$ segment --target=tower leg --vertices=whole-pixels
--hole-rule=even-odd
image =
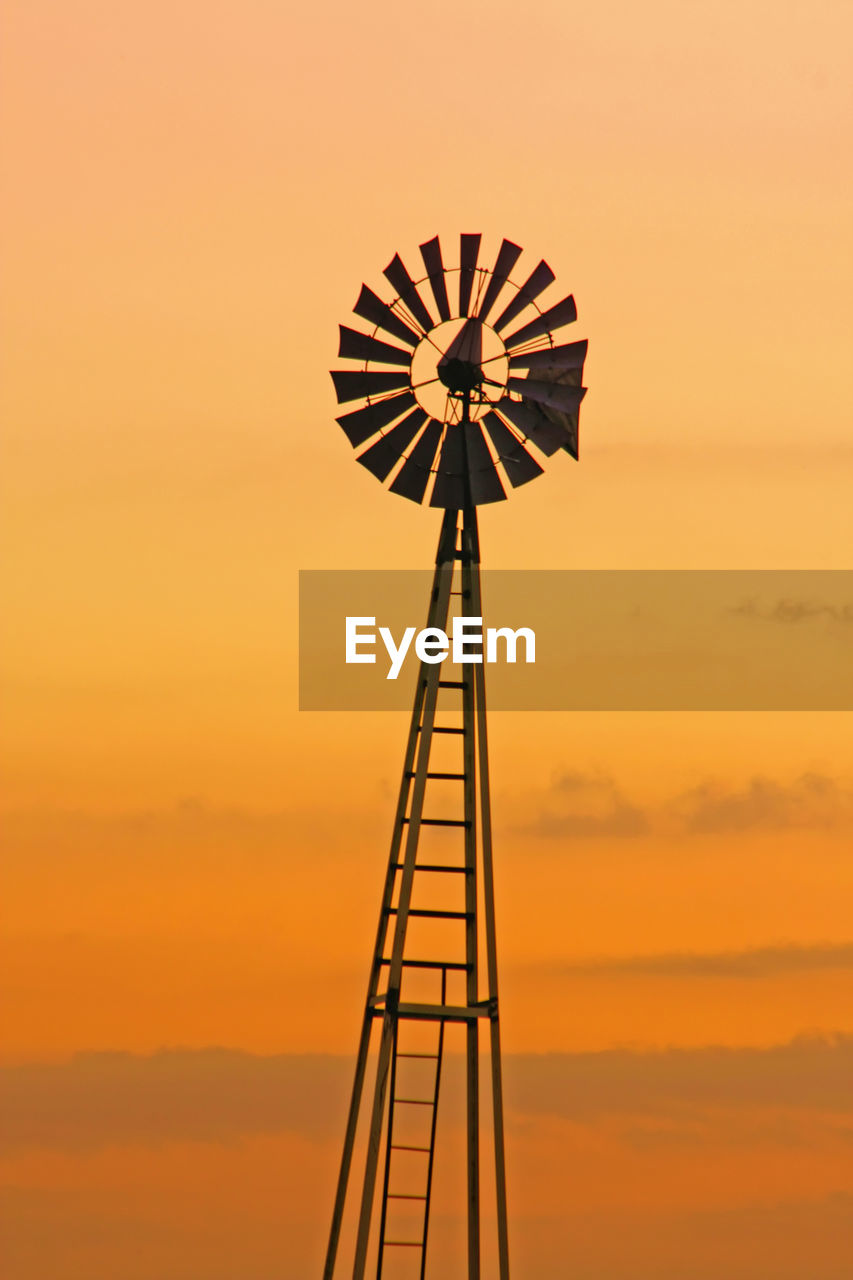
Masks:
[[[466,909],[468,916],[466,927],[467,1001],[471,1008],[479,1001],[477,849],[477,728],[472,665],[463,676],[463,700],[465,795],[465,819]],[[468,1280],[480,1280],[480,1141],[479,1088],[479,1029],[477,1021],[470,1021],[466,1029],[467,1159],[468,1191]],[[463,513],[461,547],[462,561],[461,584],[462,615],[476,616],[472,607],[471,584],[472,564],[476,555],[476,518],[473,507]]]
[[[498,988],[495,908],[485,683],[485,669],[483,663],[474,665],[474,694],[476,718],[477,767],[480,783],[480,803],[479,807],[488,997],[490,1013],[490,1038],[498,1246],[499,1280],[509,1280],[509,1262],[502,1077],[498,1004]],[[471,554],[469,563],[463,562],[463,589],[467,594],[470,615],[483,618],[480,575],[479,542],[475,507],[464,514],[466,523],[470,527],[469,542]]]

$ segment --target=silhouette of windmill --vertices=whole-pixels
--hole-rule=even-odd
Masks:
[[[360,1112],[365,1111],[368,1128],[364,1175],[358,1205],[353,1280],[362,1280],[373,1248],[377,1280],[406,1258],[413,1276],[425,1277],[437,1138],[438,1107],[447,1028],[465,1028],[468,1280],[478,1280],[481,1268],[479,1030],[481,1020],[489,1024],[499,1277],[509,1279],[498,986],[484,665],[474,661],[457,680],[442,678],[442,665],[422,662],[417,682],[378,925],[323,1280],[334,1277]],[[578,458],[578,421],[587,341],[556,345],[553,332],[577,319],[571,295],[542,311],[537,301],[555,278],[543,260],[519,286],[509,277],[523,250],[504,239],[492,269],[478,266],[481,235],[461,235],[459,268],[445,268],[438,237],[420,246],[426,276],[415,282],[397,254],[383,272],[396,295],[387,303],[364,285],[353,311],[373,327],[370,333],[341,326],[339,355],[361,366],[331,373],[339,403],[364,402],[338,419],[364,466],[395,493],[444,510],[426,626],[447,631],[453,597],[463,615],[482,620],[477,506],[506,498],[504,479],[515,488],[543,473],[536,454],[548,458],[561,449]],[[423,849],[434,827],[456,833],[460,844],[451,854],[429,855]],[[457,744],[454,768],[437,768],[431,756],[440,742]],[[457,815],[450,817],[430,807],[447,787],[456,788]],[[381,1027],[372,1096],[365,1087],[375,1026]],[[439,886],[456,896],[453,908],[429,905]],[[454,275],[459,306],[452,308],[448,288]],[[435,319],[420,291],[428,281]],[[495,320],[489,318],[504,293],[508,299]],[[381,1168],[381,1195],[376,1212],[376,1186]],[[525,311],[531,318],[513,328]]]

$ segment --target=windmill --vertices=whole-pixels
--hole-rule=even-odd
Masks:
[[[323,1277],[334,1280],[360,1114],[367,1122],[365,1166],[357,1206],[352,1280],[363,1280],[369,1261],[379,1280],[403,1274],[425,1278],[446,1030],[464,1029],[466,1089],[467,1277],[478,1280],[481,1275],[479,1026],[489,1026],[498,1266],[500,1280],[509,1278],[499,1014],[484,665],[475,659],[456,680],[442,678],[442,665],[422,662],[415,692]],[[453,597],[461,614],[482,620],[477,505],[495,502],[542,473],[540,461],[561,449],[578,458],[578,419],[587,342],[555,343],[553,333],[577,319],[571,295],[543,309],[538,302],[555,277],[544,260],[518,285],[510,277],[523,250],[504,238],[492,268],[479,266],[480,234],[461,234],[459,267],[445,268],[438,236],[419,247],[425,274],[415,281],[397,254],[383,271],[394,295],[387,303],[364,284],[353,311],[371,330],[340,327],[339,356],[359,366],[331,373],[340,405],[361,402],[337,419],[357,453],[357,460],[396,494],[443,510],[427,626],[446,631]],[[431,854],[424,849],[438,828],[459,839],[455,849]],[[454,743],[457,756],[452,768],[437,767],[433,756]],[[448,790],[455,793],[455,817],[431,807]],[[366,1086],[374,1029],[379,1041],[372,1091]]]

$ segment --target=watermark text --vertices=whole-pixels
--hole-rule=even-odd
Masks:
[[[454,664],[478,664],[483,662],[483,651],[485,645],[485,662],[491,664],[500,662],[499,647],[503,650],[503,660],[512,664],[516,663],[520,639],[524,644],[524,662],[535,663],[535,632],[530,627],[510,628],[486,628],[484,634],[482,617],[460,616],[453,618],[450,635],[440,628],[425,628],[419,631],[413,625],[404,629],[398,643],[389,627],[381,626],[376,631],[376,616],[347,616],[345,622],[345,659],[347,664],[376,664],[378,640],[382,641],[390,663],[385,679],[396,680],[413,643],[415,656],[421,662],[439,664],[449,657]]]

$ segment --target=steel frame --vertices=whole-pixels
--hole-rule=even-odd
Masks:
[[[373,1227],[376,1183],[384,1137],[385,1154],[378,1233],[377,1280],[382,1278],[386,1248],[420,1248],[420,1280],[425,1280],[438,1103],[446,1025],[462,1023],[466,1029],[466,1047],[468,1280],[481,1280],[479,1026],[484,1017],[489,1022],[499,1280],[509,1280],[504,1136],[493,868],[484,664],[468,664],[460,681],[441,680],[442,664],[421,664],[414,701],[370,975],[323,1278],[333,1280],[360,1115],[364,1111],[369,1125],[352,1275],[354,1280],[364,1280]],[[463,509],[445,511],[439,539],[427,626],[447,629],[454,578],[460,577],[460,613],[482,619],[479,543],[476,508],[470,501]],[[402,1195],[391,1189],[391,1167],[396,1109],[406,1105],[432,1106],[429,1147],[416,1148],[428,1156],[424,1195]],[[411,958],[406,950],[408,920],[419,917],[463,919],[465,927],[465,960]],[[465,912],[419,910],[411,907],[415,874],[462,873],[465,887]],[[417,862],[421,829],[430,824],[464,828],[464,863],[460,866],[447,867]],[[436,1071],[432,1100],[396,1098],[398,1057],[435,1057]],[[463,820],[437,819],[423,816],[428,780],[453,777],[463,782]],[[424,1200],[423,1230],[419,1241],[388,1241],[385,1236],[389,1200]],[[445,732],[463,736],[463,773],[450,775],[432,772],[428,765],[434,736]],[[416,968],[433,969],[441,974],[441,997],[437,1004],[401,1000],[404,972]],[[398,1052],[400,1028],[411,1021],[436,1024],[438,1036],[435,1056]],[[461,691],[462,726],[435,723],[440,693],[447,688]],[[373,1028],[382,1020],[372,1101],[362,1107]],[[447,972],[465,970],[466,998],[463,1006],[447,1004]],[[480,949],[485,951],[485,998],[481,997]],[[468,419],[468,400],[465,396],[461,430]],[[394,924],[390,955],[387,950],[392,919]]]

